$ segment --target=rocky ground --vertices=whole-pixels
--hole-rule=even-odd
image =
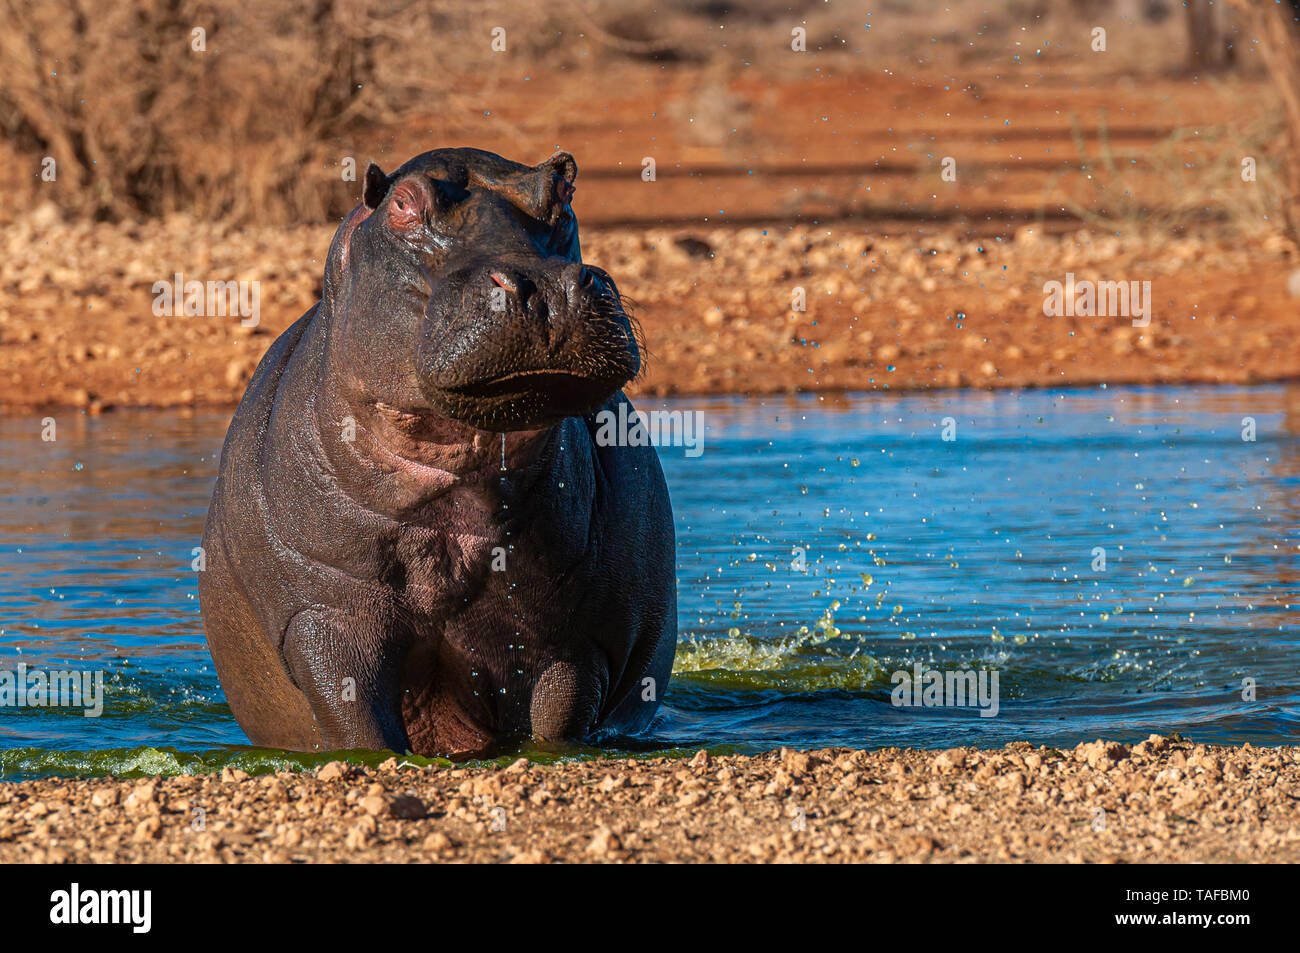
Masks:
[[[630,390],[644,395],[1079,385],[1099,383],[1241,382],[1300,377],[1300,300],[1286,290],[1294,265],[1281,239],[1236,242],[1145,236],[1122,238],[1081,229],[1053,235],[1024,225],[1010,239],[967,237],[950,230],[927,236],[873,236],[861,227],[768,229],[596,231],[585,238],[585,258],[608,269],[636,304],[649,349],[648,372]],[[0,407],[15,412],[46,408],[233,406],[269,342],[316,300],[330,228],[234,232],[182,220],[144,225],[66,224],[35,215],[6,232],[7,253],[0,255]],[[1044,283],[1069,274],[1080,280],[1150,281],[1154,315],[1148,327],[1134,327],[1130,317],[1049,317],[1044,314]],[[185,279],[258,282],[259,321],[253,328],[232,317],[154,315],[152,286],[179,273]],[[792,307],[801,288],[807,310]]]
[[[1275,96],[1260,76],[1227,77],[1212,87],[1156,73],[1141,79],[1089,56],[1059,73],[989,59],[956,88],[945,70],[924,71],[913,56],[902,73],[853,56],[837,61],[781,61],[758,72],[639,62],[483,86],[464,113],[485,116],[465,143],[534,162],[562,143],[580,166],[576,203],[585,260],[606,268],[636,305],[649,351],[646,374],[630,390],[645,395],[1085,385],[1100,383],[1241,382],[1300,377],[1300,260],[1278,231],[1269,123]],[[237,229],[185,214],[144,222],[98,223],[72,220],[39,191],[0,209],[0,409],[24,414],[48,408],[232,407],[272,339],[316,301],[333,224]],[[1151,325],[1134,328],[1130,316],[1052,317],[1044,313],[1044,283],[1075,279],[1151,283]],[[153,287],[179,276],[185,281],[253,283],[259,297],[256,327],[228,316],[155,314]],[[384,125],[349,146],[349,157],[380,159],[388,168],[442,141],[425,121]],[[327,168],[329,184],[345,207],[358,190]],[[1260,157],[1258,182],[1242,182],[1241,154]],[[947,153],[961,168],[952,181],[941,179],[938,160]],[[641,179],[645,155],[659,162],[655,181]],[[600,106],[576,111],[571,103],[596,95]]]
[[[45,780],[0,784],[0,862],[668,862],[1058,862],[1145,863],[1300,861],[1300,748],[1219,748],[1155,737],[1131,747],[1102,740],[1066,751],[1015,744],[1000,750],[785,750],[757,756],[713,756],[701,751],[691,759],[605,760],[537,765],[521,760],[505,768],[416,767],[392,759],[373,769],[333,761],[313,773],[250,776],[229,767],[219,775],[137,779]]]

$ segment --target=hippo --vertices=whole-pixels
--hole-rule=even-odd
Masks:
[[[473,148],[424,152],[388,175],[373,162],[365,174],[363,201],[344,218],[328,249],[321,299],[274,342],[257,367],[229,426],[204,531],[199,593],[207,641],[230,708],[255,745],[300,751],[366,749],[432,756],[485,752],[531,739],[542,745],[627,736],[649,727],[669,679],[676,640],[675,536],[669,495],[655,448],[601,439],[596,419],[627,401],[621,389],[642,371],[640,334],[609,274],[583,262],[571,200],[578,166],[562,151],[531,167]]]

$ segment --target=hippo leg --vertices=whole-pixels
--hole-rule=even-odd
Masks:
[[[573,653],[583,657],[557,658],[545,667],[533,688],[530,709],[532,738],[539,742],[552,742],[585,737],[595,728],[602,700],[607,690],[608,670],[603,654],[591,646],[588,653]]]
[[[293,617],[286,632],[283,653],[291,675],[308,700],[327,750],[366,749],[405,753],[409,747],[399,708],[398,672],[400,660],[396,651],[382,651],[388,640],[382,636],[366,639],[366,633],[376,632],[376,625],[361,622],[336,609],[303,610]]]
[[[675,628],[658,628],[642,631],[621,682],[614,690],[614,697],[622,699],[602,721],[602,725],[613,731],[623,733],[638,733],[649,726],[659,708],[660,697],[669,680],[676,649]],[[671,613],[675,614],[675,598],[668,601]]]
[[[204,539],[209,568],[199,575],[199,590],[211,652],[230,707],[252,744],[307,752],[320,747],[319,730],[306,699],[289,676],[277,647],[266,633],[231,567],[221,532],[211,529]],[[210,517],[210,526],[217,522]],[[220,638],[213,637],[219,630]]]

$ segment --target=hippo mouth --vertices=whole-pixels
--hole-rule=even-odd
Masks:
[[[498,375],[426,388],[426,396],[439,411],[447,416],[480,429],[506,431],[541,429],[567,417],[584,415],[598,409],[636,372],[594,376],[556,368],[539,368],[514,371]]]
[[[497,377],[460,385],[449,389],[463,395],[489,399],[513,394],[524,388],[551,390],[569,388],[580,385],[588,380],[575,372],[558,369],[533,369],[513,372]]]

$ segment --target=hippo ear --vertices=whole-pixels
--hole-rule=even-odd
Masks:
[[[570,154],[563,152],[557,152],[549,158],[545,164],[550,165],[557,174],[567,183],[571,185],[575,182],[578,170],[575,159]]]
[[[363,200],[365,205],[372,210],[376,208],[386,196],[391,184],[391,180],[376,163],[371,162],[366,171]]]
[[[540,171],[550,174],[541,176],[545,184],[541,186],[544,190],[549,190],[560,203],[566,204],[572,201],[574,194],[574,184],[577,174],[577,163],[569,153],[558,152],[536,167]],[[552,225],[558,212],[551,204],[550,197],[543,197],[542,207],[552,209],[551,221]]]

